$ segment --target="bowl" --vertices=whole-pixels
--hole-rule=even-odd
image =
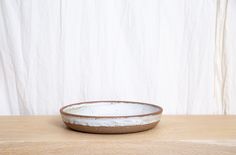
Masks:
[[[156,105],[146,103],[126,101],[93,101],[89,102],[82,102],[65,106],[60,109],[62,119],[67,126],[72,129],[83,132],[94,133],[128,133],[144,131],[155,127],[159,122],[161,118],[162,111],[163,111],[161,107]]]

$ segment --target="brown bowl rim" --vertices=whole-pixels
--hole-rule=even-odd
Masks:
[[[61,116],[62,115],[72,116],[76,117],[91,118],[120,118],[137,117],[141,117],[145,116],[154,115],[162,114],[163,110],[160,106],[148,103],[140,102],[130,101],[126,101],[110,100],[102,100],[100,101],[90,101],[75,103],[64,106],[60,109]],[[85,104],[89,104],[94,103],[94,104],[98,103],[102,103],[103,102],[107,102],[124,103],[139,104],[148,105],[154,107],[160,110],[158,110],[158,111],[150,113],[137,115],[121,116],[91,116],[75,114],[68,113],[64,111],[63,110],[68,107],[76,105]]]

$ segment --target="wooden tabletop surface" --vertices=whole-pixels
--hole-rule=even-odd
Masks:
[[[205,155],[225,155],[236,155],[236,116],[163,116],[161,121],[157,127],[148,131],[130,134],[114,134],[110,135],[100,134],[91,134],[72,131],[65,127],[59,116],[0,116],[0,155],[11,154],[20,154],[24,155],[31,154],[76,154],[85,155],[89,154],[96,155],[112,154],[123,155],[121,154],[130,155],[132,154],[139,155],[143,154],[148,155],[155,155],[159,154],[172,155],[178,154],[185,155],[193,155],[198,154]]]

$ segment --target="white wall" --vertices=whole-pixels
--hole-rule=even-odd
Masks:
[[[236,1],[232,0],[146,0],[65,0],[0,0],[0,110],[0,114],[57,114],[61,106],[72,102],[94,100],[127,100],[148,102],[161,105],[164,109],[164,114],[236,114],[236,51]]]

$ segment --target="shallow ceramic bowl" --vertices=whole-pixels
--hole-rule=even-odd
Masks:
[[[84,132],[97,133],[126,133],[137,132],[147,130],[152,128],[156,126],[160,120],[162,111],[162,108],[156,105],[149,104],[145,103],[125,101],[95,101],[91,102],[84,102],[68,105],[61,108],[60,111],[62,119],[67,126],[72,129]]]

